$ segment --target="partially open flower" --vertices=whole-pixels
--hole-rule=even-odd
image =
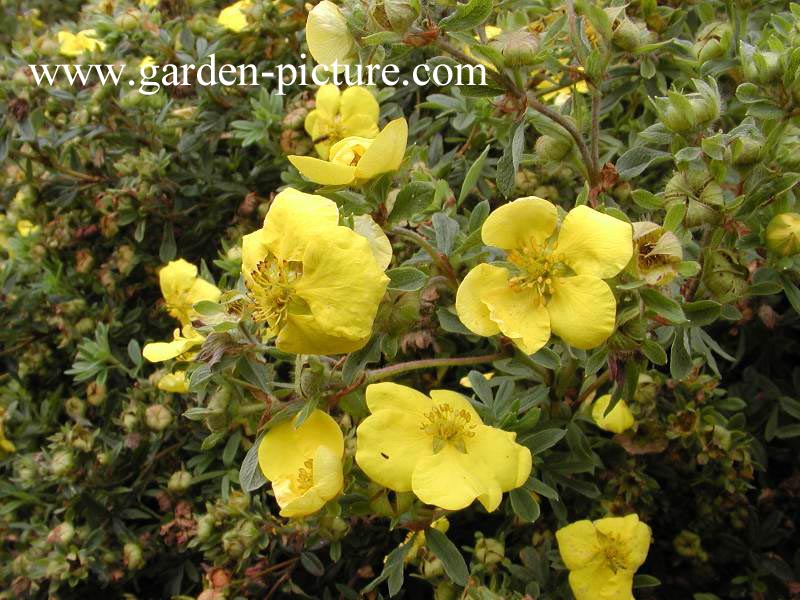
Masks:
[[[157,389],[170,393],[187,393],[189,388],[185,370],[180,370],[173,373],[167,373],[160,378],[157,384]]]
[[[79,56],[85,52],[93,52],[97,50],[101,51],[105,49],[105,43],[95,38],[98,35],[94,29],[81,30],[76,34],[66,31],[59,32],[57,37],[60,44],[59,52],[63,55],[73,57]]]
[[[392,121],[373,139],[361,137],[347,137],[331,146],[328,161],[306,156],[290,155],[289,160],[300,172],[306,178],[321,185],[344,185],[362,183],[379,175],[397,170],[403,161],[408,137],[408,126],[404,117]]]
[[[429,397],[411,388],[393,383],[381,383],[368,385],[366,393],[367,405],[371,413],[357,428],[356,463],[373,480],[390,489],[400,492],[412,491],[421,501],[449,510],[459,510],[467,507],[477,499],[489,512],[499,507],[503,493],[523,485],[530,475],[532,460],[530,450],[515,442],[516,434],[485,425],[466,397],[452,391],[432,390]]]
[[[307,132],[314,142],[317,153],[324,161],[329,159],[331,146],[350,136],[373,139],[378,135],[379,105],[372,93],[364,87],[358,86],[349,87],[342,93],[337,86],[329,83],[319,88],[316,95],[316,108],[306,116],[304,125]]]
[[[611,395],[607,394],[597,399],[592,406],[592,417],[598,427],[606,431],[617,433],[621,433],[632,427],[635,421],[633,416],[628,406],[622,399],[618,400],[616,404],[612,410],[606,414],[606,412],[611,401]]]
[[[335,64],[342,65],[348,64],[352,61],[355,45],[355,41],[349,30],[347,22],[339,7],[329,0],[322,0],[309,11],[306,26],[306,39],[309,50],[312,56],[317,63],[331,67]]]
[[[632,593],[633,578],[636,571],[646,559],[651,539],[651,530],[646,524],[641,522],[635,513],[624,517],[610,517],[594,521],[580,520],[556,531],[556,537],[563,562],[570,572],[569,583],[576,600],[634,600]]]
[[[800,252],[800,214],[796,213],[782,213],[773,217],[767,226],[766,233],[766,237],[767,247],[773,252],[781,256],[790,256]]]
[[[342,459],[344,452],[344,439],[338,424],[327,414],[319,410],[315,410],[296,428],[293,420],[283,422],[269,430],[261,441],[258,451],[259,465],[266,479],[271,481],[276,500],[281,508],[281,517],[303,517],[317,512],[330,500],[339,495],[343,488],[343,474]]]
[[[652,222],[633,222],[634,260],[631,265],[635,274],[650,285],[658,286],[667,285],[677,274],[677,266],[682,260],[682,248],[680,242],[675,234]]]

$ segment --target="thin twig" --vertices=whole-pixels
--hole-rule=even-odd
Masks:
[[[453,366],[468,366],[492,362],[509,357],[508,353],[504,351],[492,354],[477,356],[454,358],[437,358],[416,360],[367,371],[364,381],[368,383],[377,381],[415,370]]]
[[[455,272],[446,255],[440,252],[423,236],[412,230],[400,227],[395,227],[389,232],[399,237],[403,237],[415,243],[428,253],[441,273],[450,282],[454,289],[458,287],[459,281]]]

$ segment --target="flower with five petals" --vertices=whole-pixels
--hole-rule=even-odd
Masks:
[[[556,238],[558,215],[555,205],[541,198],[525,197],[502,206],[491,213],[482,226],[482,239],[485,244],[503,249],[507,254],[507,262],[502,266],[481,263],[469,272],[458,289],[455,309],[465,326],[478,335],[489,336],[501,333],[510,338],[527,354],[533,354],[545,345],[553,332],[575,348],[588,349],[603,343],[614,331],[617,302],[609,285],[603,280],[617,275],[630,260],[633,250],[631,225],[586,206],[579,206],[567,213]]]
[[[432,390],[429,397],[409,387],[387,382],[368,385],[365,399],[371,414],[357,428],[356,462],[369,477],[381,485],[398,492],[412,491],[423,502],[449,510],[461,510],[477,499],[488,511],[496,510],[504,493],[525,484],[531,472],[532,458],[529,449],[515,442],[516,434],[485,425],[471,404],[463,395],[448,390]]]
[[[331,146],[345,138],[354,136],[363,138],[374,139],[379,133],[378,125],[379,107],[377,100],[367,88],[359,86],[351,86],[342,93],[336,85],[328,83],[320,87],[316,94],[316,107],[306,116],[304,124],[306,131],[314,142],[317,153],[324,160],[329,159]]]

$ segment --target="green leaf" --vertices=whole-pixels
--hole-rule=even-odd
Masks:
[[[446,17],[439,22],[439,28],[443,30],[452,31],[461,31],[474,28],[481,24],[490,16],[493,6],[492,0],[470,0],[466,3],[457,5],[454,13]]]
[[[679,203],[672,206],[668,209],[664,219],[663,225],[664,229],[671,231],[675,231],[682,222],[686,214],[687,209],[685,205]]]
[[[415,291],[422,288],[427,280],[427,275],[421,271],[413,267],[399,267],[388,270],[386,273],[390,280],[387,288],[399,291]]]
[[[449,540],[445,534],[435,528],[430,528],[425,531],[426,538],[426,545],[433,553],[442,562],[445,572],[452,581],[458,585],[462,586],[466,586],[469,576],[469,571],[462,555],[454,544]]]
[[[672,154],[670,153],[642,146],[638,146],[630,149],[623,154],[617,161],[616,168],[622,180],[627,180],[637,176],[644,172],[647,168],[654,164],[672,159]]]
[[[324,575],[325,571],[324,565],[316,555],[310,552],[305,551],[300,554],[300,561],[305,570],[312,575],[316,577],[320,577]]]
[[[389,223],[396,223],[400,221],[408,220],[420,213],[430,204],[433,198],[435,190],[434,185],[429,182],[413,181],[401,189],[397,196],[391,212],[389,216]]]
[[[646,339],[642,341],[641,349],[643,354],[655,365],[664,365],[667,361],[667,355],[664,349],[655,341],[650,339]]]
[[[497,175],[496,179],[499,191],[506,197],[509,197],[515,189],[516,179],[516,174],[519,169],[519,165],[524,147],[524,121],[514,127],[511,136],[511,140],[497,164]]]
[[[466,335],[475,335],[463,325],[457,315],[456,315],[445,307],[439,307],[436,312],[439,323],[443,330],[449,333],[456,333]]]
[[[800,290],[797,285],[795,285],[787,275],[781,275],[781,282],[787,298],[794,309],[800,315]]]
[[[687,347],[686,334],[685,330],[677,327],[671,348],[670,357],[670,372],[673,379],[679,380],[685,378],[692,371],[692,361]]]
[[[547,429],[542,431],[531,434],[520,439],[519,442],[529,448],[534,455],[542,452],[556,445],[566,435],[566,431],[561,429]]]
[[[436,246],[439,251],[446,255],[450,254],[456,239],[460,232],[460,227],[457,221],[442,212],[438,212],[433,215],[432,219],[436,240]]]
[[[656,290],[651,288],[642,288],[639,292],[646,307],[671,323],[685,323],[687,320],[680,305],[675,301],[665,296]]]
[[[683,311],[692,326],[703,326],[711,324],[719,318],[721,311],[721,307],[720,303],[710,300],[702,300],[683,304]]]
[[[264,485],[266,480],[259,466],[258,459],[258,450],[264,434],[262,433],[256,440],[253,445],[248,451],[241,465],[239,473],[239,481],[242,488],[246,493],[251,493]]]
[[[367,364],[380,360],[381,352],[382,335],[375,335],[364,347],[350,354],[347,358],[342,369],[342,376],[343,382],[347,385],[354,383],[356,376],[363,371]]]
[[[512,489],[509,493],[510,502],[515,514],[524,521],[531,523],[535,522],[540,515],[540,506],[533,498],[531,494],[523,487]]]
[[[174,259],[177,251],[173,228],[171,223],[165,223],[164,225],[161,244],[159,250],[159,257],[162,263],[166,263]]]
[[[490,147],[488,144],[484,150],[470,167],[465,176],[459,195],[457,204],[460,205],[472,190],[476,187],[478,179],[481,173],[487,157]]]
[[[764,281],[762,282],[756,283],[748,287],[745,293],[748,296],[765,296],[777,294],[782,291],[783,287],[778,281]]]

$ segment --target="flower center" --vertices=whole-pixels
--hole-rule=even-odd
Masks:
[[[289,304],[294,294],[294,283],[302,273],[302,267],[300,263],[280,260],[273,256],[269,256],[257,264],[256,270],[251,273],[247,285],[252,304],[252,316],[258,322],[266,322],[272,335],[276,334],[284,324]]]
[[[518,268],[519,274],[509,280],[511,286],[517,288],[531,288],[539,292],[539,297],[543,300],[552,294],[553,278],[562,275],[564,258],[563,254],[557,252],[557,242],[550,247],[545,244],[538,244],[532,240],[521,248],[510,250],[507,255],[510,262]]]
[[[598,538],[600,542],[603,554],[606,562],[611,570],[615,573],[619,571],[627,569],[626,555],[622,541],[611,535],[604,534],[598,531]]]
[[[296,487],[299,494],[305,493],[307,491],[313,486],[313,459],[309,458],[304,462],[304,466],[298,470],[296,481]]]
[[[364,138],[350,137],[342,140],[333,145],[330,150],[330,162],[347,166],[356,166],[369,147],[372,141]]]
[[[450,444],[463,453],[466,453],[465,442],[467,438],[474,437],[477,424],[472,422],[472,415],[465,409],[456,410],[448,404],[439,404],[427,413],[421,426],[422,430],[433,437],[433,453],[438,453],[446,444]]]

